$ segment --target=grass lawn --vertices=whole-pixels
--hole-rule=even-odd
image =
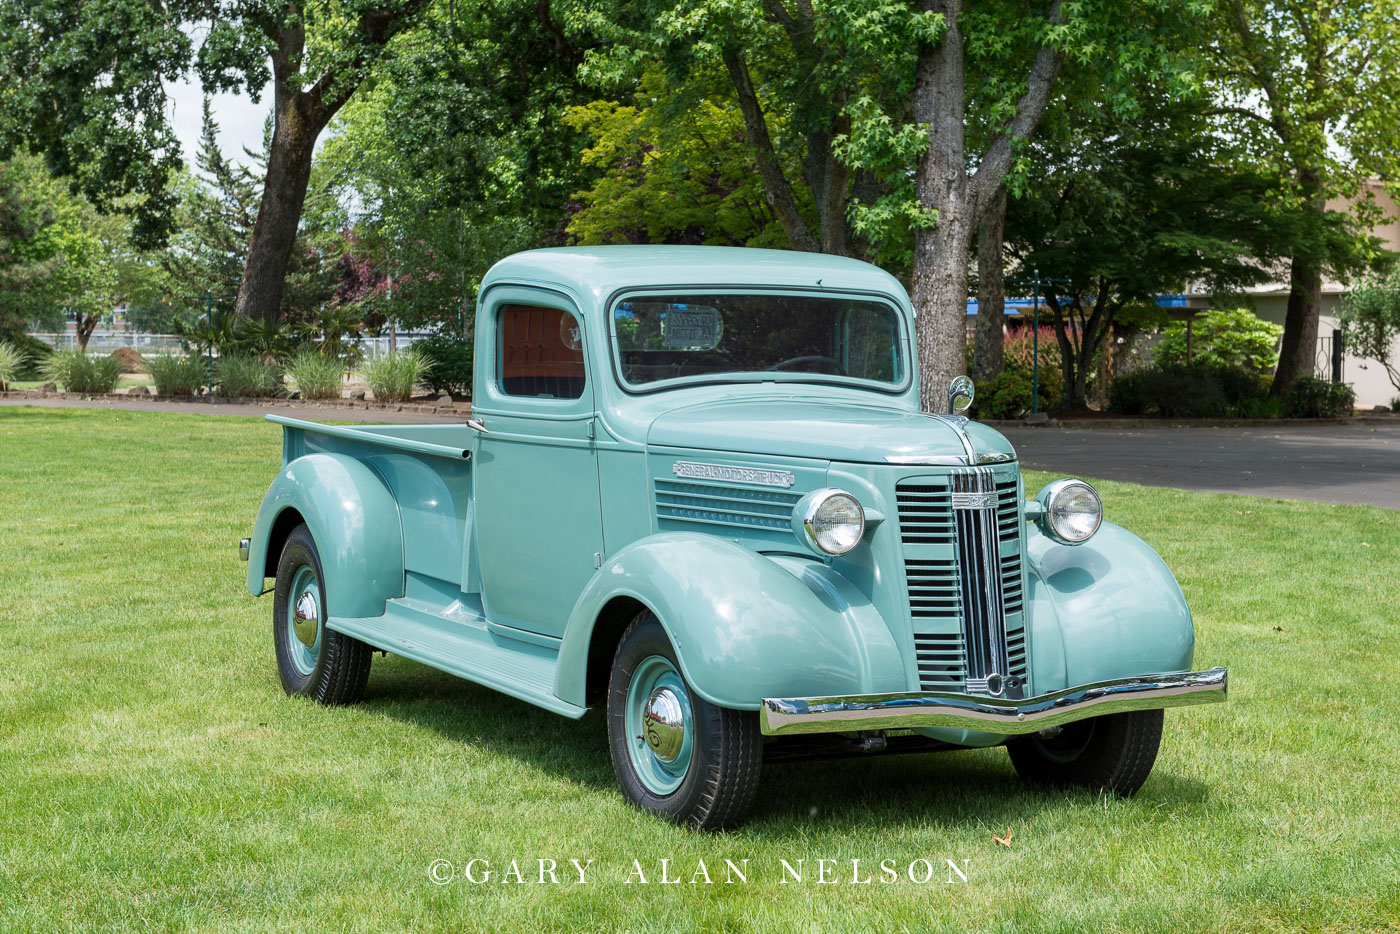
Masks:
[[[1108,515],[1152,542],[1175,570],[1197,617],[1197,664],[1231,666],[1230,703],[1171,712],[1155,773],[1132,801],[1033,790],[1019,783],[1003,750],[769,766],[752,820],[736,833],[700,836],[660,823],[629,806],[615,788],[600,713],[572,722],[401,659],[376,657],[365,704],[330,710],[281,694],[270,639],[271,598],[250,598],[236,550],[279,463],[280,429],[248,418],[0,407],[0,930],[819,931],[1400,930],[1400,548],[1400,512],[1100,484]],[[851,884],[851,860],[934,861],[934,883]],[[588,885],[499,884],[513,857],[533,880],[538,857],[592,862]],[[459,874],[473,856],[491,859],[493,883],[471,886]],[[724,884],[724,859],[749,859],[748,883]],[[806,860],[803,884],[781,884],[781,858]],[[428,879],[434,859],[450,860],[459,876],[441,887]],[[943,859],[966,860],[968,884],[946,884]],[[836,860],[838,885],[816,884],[819,858]],[[623,884],[637,858],[650,884]],[[716,884],[688,884],[703,859]],[[660,885],[661,858],[684,883]]]

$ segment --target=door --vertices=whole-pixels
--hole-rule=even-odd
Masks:
[[[597,458],[592,438],[596,411],[583,322],[574,304],[560,293],[511,286],[492,290],[477,338],[487,342],[477,361],[495,361],[491,372],[478,379],[473,414],[488,430],[479,436],[474,470],[476,530],[483,602],[487,618],[491,623],[561,637],[574,602],[594,573],[603,549]]]

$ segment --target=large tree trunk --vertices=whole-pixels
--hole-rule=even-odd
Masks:
[[[913,102],[913,120],[929,126],[929,147],[921,156],[914,181],[921,208],[937,212],[936,226],[917,231],[913,261],[913,303],[916,310],[916,344],[921,375],[920,402],[925,412],[943,411],[948,382],[965,370],[968,262],[973,232],[995,197],[1010,167],[1016,144],[1031,134],[1044,112],[1064,55],[1048,45],[1041,46],[1028,73],[1026,91],[1018,103],[1016,112],[989,144],[973,175],[968,173],[965,143],[965,91],[964,42],[959,23],[963,0],[920,0],[921,11],[942,14],[946,32],[937,44],[920,48]],[[1047,22],[1062,23],[1061,0],[1052,0]]]
[[[286,18],[266,17],[266,36],[273,46],[274,132],[270,147],[264,190],[249,244],[248,255],[234,310],[239,318],[260,318],[270,327],[279,319],[287,265],[294,245],[309,181],[315,143],[320,133],[352,95],[391,36],[422,9],[428,0],[409,0],[396,8],[361,11],[353,43],[338,61],[312,82],[302,70],[306,36],[298,0],[287,0]]]
[[[916,321],[916,351],[920,374],[920,405],[924,412],[945,412],[947,403],[946,393],[950,380],[964,373],[966,362],[966,313],[968,282],[967,258],[970,250],[972,223],[966,212],[958,210],[959,205],[948,205],[941,209],[938,224],[932,228],[920,229],[916,234],[912,299],[918,314]]]
[[[916,347],[920,372],[920,405],[925,412],[944,411],[948,382],[965,371],[968,262],[972,233],[976,223],[965,165],[964,128],[965,88],[963,41],[958,21],[961,0],[923,0],[921,8],[943,14],[947,28],[941,42],[920,50],[914,96],[914,120],[929,125],[929,148],[921,155],[916,174],[916,190],[922,207],[938,212],[935,226],[917,230],[913,260],[912,299],[917,315]]]
[[[994,380],[1004,368],[1004,309],[1005,305],[1003,240],[1006,205],[1006,193],[1003,187],[984,217],[977,233],[978,257],[978,310],[974,340],[973,375],[977,381]]]
[[[1322,268],[1315,256],[1295,255],[1290,262],[1290,287],[1279,361],[1270,391],[1271,396],[1277,398],[1286,397],[1297,377],[1314,375],[1317,347],[1318,320],[1321,306]],[[1298,172],[1299,183],[1304,193],[1304,211],[1320,227],[1326,207],[1319,173],[1312,170]]]
[[[1290,267],[1290,289],[1279,361],[1270,393],[1274,398],[1287,395],[1297,377],[1314,375],[1322,286],[1322,274],[1320,268],[1303,257],[1294,257]]]
[[[248,255],[236,302],[236,314],[243,318],[259,318],[270,328],[279,320],[287,266],[296,239],[303,205],[308,187],[316,138],[329,118],[313,112],[308,115],[300,94],[288,93],[279,81],[275,93],[276,117],[269,153],[264,191],[250,241]]]

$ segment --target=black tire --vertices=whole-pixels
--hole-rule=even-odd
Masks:
[[[651,612],[640,613],[625,631],[616,650],[609,683],[607,705],[609,745],[616,777],[625,795],[637,805],[659,817],[698,830],[715,830],[739,824],[753,803],[760,778],[763,744],[756,713],[719,707],[704,700],[686,685],[692,727],[689,763],[676,789],[660,794],[645,785],[629,750],[629,742],[640,737],[628,737],[627,712],[629,689],[638,666],[657,656],[669,661],[680,679],[677,657],[662,626]]]
[[[1025,780],[1057,787],[1076,786],[1109,791],[1121,797],[1130,797],[1141,787],[1152,770],[1159,749],[1164,719],[1164,710],[1156,709],[1095,717],[1066,725],[1052,735],[1032,734],[1006,743],[1010,758],[1020,776]]]
[[[273,634],[280,680],[286,693],[314,698],[319,703],[330,706],[354,703],[362,697],[366,686],[372,657],[372,648],[361,641],[334,631],[324,626],[327,604],[324,577],[316,545],[307,527],[303,524],[293,529],[286,541],[279,560],[274,594]],[[288,618],[295,610],[295,597],[291,592],[294,581],[305,568],[315,575],[318,641],[315,650],[304,647],[295,634]],[[308,654],[314,654],[314,665],[299,664],[297,658],[305,661]]]

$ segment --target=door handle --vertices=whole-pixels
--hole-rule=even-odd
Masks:
[[[465,424],[468,427],[483,434],[489,433],[489,431],[485,425],[480,421],[476,419],[468,419]]]

